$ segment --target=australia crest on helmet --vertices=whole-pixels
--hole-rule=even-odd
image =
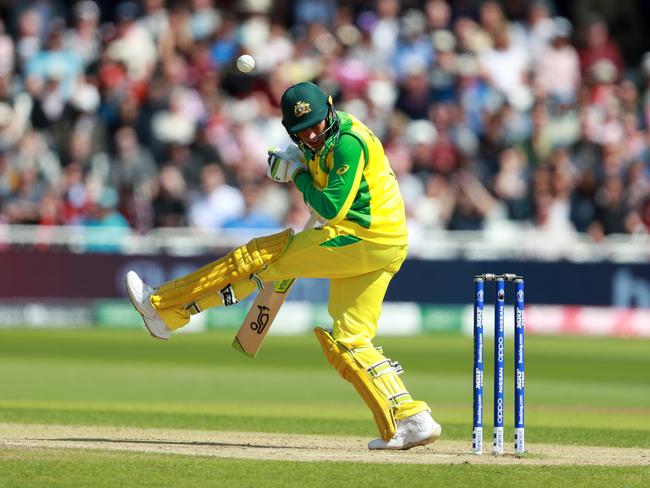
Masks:
[[[303,101],[299,101],[294,105],[294,109],[293,111],[295,116],[297,117],[301,117],[306,114],[310,113],[312,111],[311,106],[308,102]]]

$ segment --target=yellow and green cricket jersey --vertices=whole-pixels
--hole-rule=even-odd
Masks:
[[[355,117],[347,113],[337,111],[340,125],[339,137],[331,148],[327,144],[308,161],[309,173],[303,172],[297,175],[295,179],[296,186],[303,194],[305,200],[319,215],[338,227],[341,232],[368,241],[382,244],[403,245],[407,244],[407,229],[404,205],[397,180],[384,153],[383,146],[373,133]]]

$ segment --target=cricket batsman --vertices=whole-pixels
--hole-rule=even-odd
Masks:
[[[187,324],[191,316],[211,307],[233,305],[253,292],[265,283],[291,278],[326,278],[330,280],[329,313],[333,320],[332,331],[316,327],[315,334],[328,361],[342,377],[351,383],[372,412],[381,438],[368,442],[369,449],[406,449],[434,442],[441,435],[441,426],[432,419],[428,405],[413,398],[399,377],[403,371],[399,363],[385,357],[381,349],[373,345],[382,303],[390,280],[400,268],[407,255],[407,230],[404,205],[397,182],[380,142],[372,132],[351,114],[335,110],[331,99],[316,84],[305,82],[288,87],[281,99],[282,122],[294,143],[284,150],[268,150],[268,177],[283,183],[293,182],[302,194],[307,205],[325,221],[324,225],[294,234],[291,229],[273,235],[256,238],[219,259],[181,278],[164,283],[155,289],[146,285],[133,270],[126,275],[126,287],[131,301],[144,320],[145,326],[154,337],[167,340],[173,331]]]

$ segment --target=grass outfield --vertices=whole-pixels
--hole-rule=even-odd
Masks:
[[[248,359],[230,347],[232,333],[180,334],[167,343],[152,340],[144,332],[89,329],[76,331],[0,330],[0,422],[145,427],[358,436],[372,438],[376,433],[368,411],[351,388],[327,364],[314,337],[270,337],[256,360]],[[423,485],[434,475],[441,485],[494,485],[508,479],[555,486],[610,485],[642,486],[650,474],[647,466],[621,468],[592,466],[561,467],[525,466],[366,465],[324,462],[314,463],[213,459],[162,454],[64,450],[34,450],[14,448],[0,450],[0,486],[226,486],[290,486],[334,486],[351,486],[342,473],[359,473],[359,485],[389,486],[380,480],[411,479]],[[527,442],[650,449],[650,341],[642,340],[528,337],[526,347]],[[471,433],[471,339],[457,336],[426,336],[410,338],[385,338],[380,341],[387,355],[400,361],[406,371],[404,378],[413,395],[431,404],[434,416],[443,426],[443,438],[469,441]],[[506,439],[512,438],[512,348],[509,340],[506,375]],[[491,413],[491,377],[486,374],[486,414]],[[486,415],[486,441],[490,436],[491,415]],[[491,362],[491,352],[486,348],[486,361]]]
[[[249,461],[151,454],[73,450],[67,451],[22,452],[18,453],[0,452],[0,465],[4,473],[0,479],[0,487],[17,486],[25,487],[44,486],[55,488],[90,486],[94,488],[136,487],[267,487],[271,486],[292,487],[394,487],[400,484],[411,487],[433,487],[464,486],[473,488],[488,487],[527,487],[544,485],[548,487],[647,487],[648,470],[640,467],[594,467],[574,466],[518,467],[458,465],[451,466],[354,464],[350,463],[254,462]]]

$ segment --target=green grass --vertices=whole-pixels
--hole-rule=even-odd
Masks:
[[[230,348],[232,333],[180,334],[168,342],[153,341],[141,331],[83,330],[0,330],[0,422],[106,425],[300,433],[375,437],[375,430],[370,415],[351,387],[328,366],[314,337],[270,337],[255,361]],[[316,487],[333,485],[350,486],[338,477],[353,471],[368,480],[367,486],[386,486],[380,481],[407,476],[415,481],[435,475],[436,485],[493,485],[508,478],[555,486],[609,485],[641,486],[640,477],[649,475],[647,467],[631,468],[565,467],[554,469],[547,467],[349,465],[332,463],[262,462],[191,458],[181,456],[69,451],[28,451],[15,449],[0,451],[0,486],[210,486],[291,485],[283,481],[299,479]],[[650,340],[534,337],[526,338],[527,442],[650,448]],[[471,429],[471,339],[455,336],[426,336],[407,338],[385,338],[380,341],[389,357],[400,360],[406,372],[404,378],[413,395],[430,403],[435,418],[443,425],[445,438],[469,440]],[[512,437],[512,347],[508,347],[506,378],[506,436]],[[491,376],[486,374],[486,414],[491,411]],[[137,483],[128,473],[141,474],[150,484]],[[486,347],[486,361],[491,361],[490,349]],[[59,473],[50,480],[46,473]],[[488,431],[492,420],[486,416]]]
[[[60,488],[88,486],[95,488],[108,488],[132,486],[161,487],[180,486],[184,488],[273,486],[292,487],[393,487],[401,480],[410,487],[434,486],[509,487],[541,486],[540,472],[547,487],[589,487],[610,486],[641,487],[646,485],[649,470],[641,467],[591,467],[569,466],[540,468],[527,466],[512,468],[501,466],[451,465],[389,465],[344,463],[256,462],[252,471],[252,461],[180,456],[98,451],[54,450],[39,452],[20,450],[0,451],[0,487],[37,487]]]
[[[0,452],[0,466],[9,475],[0,479],[0,487],[20,486],[27,488],[35,486],[47,486],[52,488],[88,485],[91,478],[93,488],[124,486],[138,486],[157,487],[180,486],[187,488],[210,486],[215,487],[283,486],[298,487],[310,486],[327,487],[393,487],[398,479],[408,480],[408,487],[458,485],[461,479],[463,486],[482,487],[538,486],[540,482],[540,468],[518,467],[514,477],[510,468],[498,466],[452,465],[411,465],[407,466],[342,463],[256,462],[254,472],[249,461],[177,456],[173,455],[160,456],[149,454],[93,451],[55,450],[39,453],[17,450]],[[649,470],[639,467],[588,467],[564,466],[560,467],[544,467],[544,482],[547,486],[564,487],[623,486],[632,487],[644,487]],[[267,480],[273,480],[278,484],[269,484]],[[175,480],[183,480],[179,485]]]

